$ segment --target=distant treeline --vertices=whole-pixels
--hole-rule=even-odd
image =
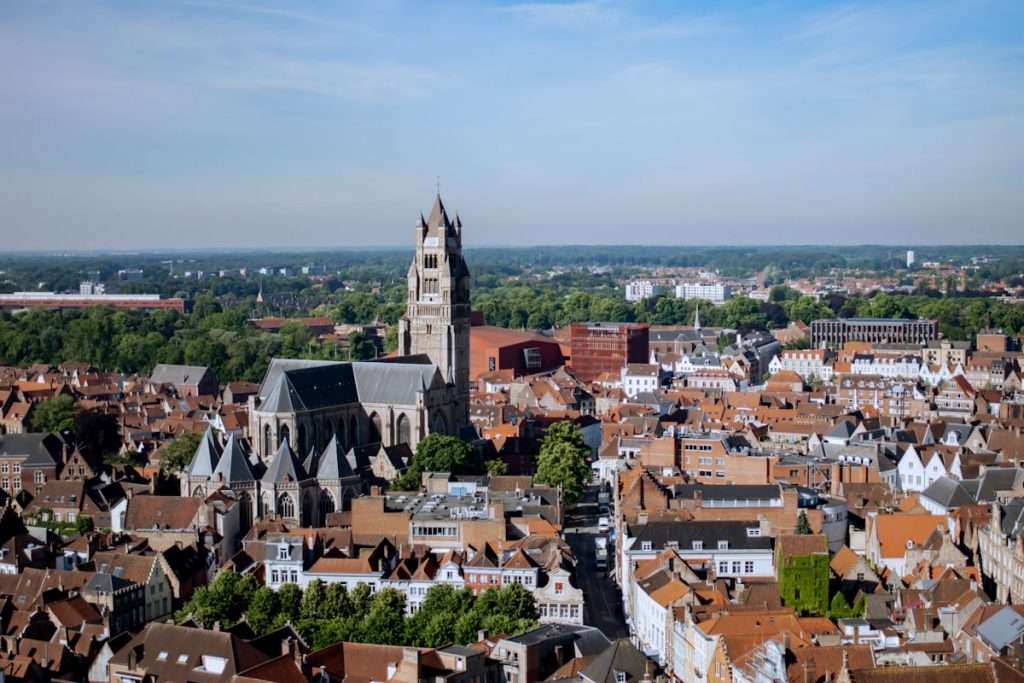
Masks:
[[[39,311],[0,315],[0,364],[22,366],[36,362],[56,364],[66,360],[85,361],[101,369],[148,373],[156,362],[206,365],[212,367],[221,381],[261,379],[271,358],[276,356],[347,359],[336,346],[316,341],[305,328],[290,323],[278,335],[257,331],[246,322],[250,315],[263,312],[251,299],[230,306],[206,294],[197,298],[190,313],[182,315],[172,311],[130,312],[99,308],[82,311]],[[701,324],[746,330],[784,327],[793,319],[809,323],[816,318],[861,316],[938,319],[941,332],[950,339],[972,339],[979,329],[997,326],[1014,335],[1024,331],[1024,304],[1007,304],[992,298],[931,295],[877,295],[870,297],[833,297],[820,302],[786,287],[775,287],[766,303],[739,296],[718,307],[699,303]],[[619,291],[609,286],[585,289],[573,284],[546,282],[533,284],[494,286],[474,292],[474,308],[483,312],[487,323],[512,328],[546,329],[577,321],[637,321],[655,324],[691,324],[698,302],[665,297],[628,305]],[[375,293],[368,291],[340,291],[325,296],[326,303],[305,312],[331,316],[336,322],[369,323],[377,319],[394,324],[403,310],[404,289],[397,285]],[[356,358],[370,357],[374,349],[357,335],[351,344]],[[389,336],[387,348],[394,348],[394,335]]]

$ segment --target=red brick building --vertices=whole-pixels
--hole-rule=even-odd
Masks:
[[[578,379],[582,381],[592,381],[603,373],[611,373],[617,376],[626,363],[647,363],[649,354],[649,328],[648,324],[628,323],[573,323],[570,327],[571,365]]]
[[[555,340],[535,333],[482,325],[470,327],[470,377],[475,380],[485,373],[500,371],[509,371],[512,377],[516,377],[556,369],[562,365],[563,359],[559,343]]]

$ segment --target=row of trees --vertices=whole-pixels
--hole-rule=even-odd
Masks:
[[[563,421],[547,427],[537,457],[536,482],[560,488],[565,504],[572,505],[579,499],[591,477],[590,456],[591,449],[585,444],[579,428],[573,422]],[[420,441],[407,471],[393,480],[390,485],[391,490],[416,490],[420,488],[423,472],[449,472],[455,474],[487,474],[494,476],[506,473],[508,467],[499,459],[483,462],[466,443],[455,437],[434,432]]]
[[[286,584],[275,590],[260,585],[251,577],[224,571],[210,585],[199,588],[175,616],[179,622],[191,619],[207,629],[218,623],[225,627],[244,619],[259,636],[290,623],[313,648],[320,648],[342,641],[425,647],[439,647],[453,643],[465,644],[476,640],[479,631],[513,634],[525,631],[536,625],[538,618],[533,595],[517,584],[490,589],[477,596],[467,589],[458,589],[445,583],[430,587],[417,613],[407,616],[405,595],[390,587],[375,593],[364,583],[349,591],[344,584],[313,581],[304,591],[295,584]]]

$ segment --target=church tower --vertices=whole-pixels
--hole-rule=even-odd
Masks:
[[[462,225],[457,213],[454,221],[450,220],[439,194],[427,220],[420,215],[415,227],[416,253],[408,272],[408,293],[406,313],[400,321],[399,336],[399,351],[401,355],[426,354],[440,370],[443,377],[457,389],[456,430],[468,425],[469,373],[470,275],[462,254]]]

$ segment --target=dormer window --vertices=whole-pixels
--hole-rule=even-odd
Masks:
[[[703,550],[703,541],[698,540],[692,542],[692,549],[698,551]]]
[[[645,551],[649,551],[652,550],[652,542],[650,541],[642,541],[641,544],[641,550]]]
[[[751,527],[747,529],[747,537],[761,537],[761,529],[758,527]]]
[[[717,544],[718,551],[719,550],[728,550],[729,548],[729,541],[719,540]]]
[[[286,560],[290,559],[290,549],[287,544],[283,544],[279,546],[278,557],[279,560]]]
[[[616,679],[616,683],[626,683],[626,673],[621,671],[616,671],[615,673]]]

